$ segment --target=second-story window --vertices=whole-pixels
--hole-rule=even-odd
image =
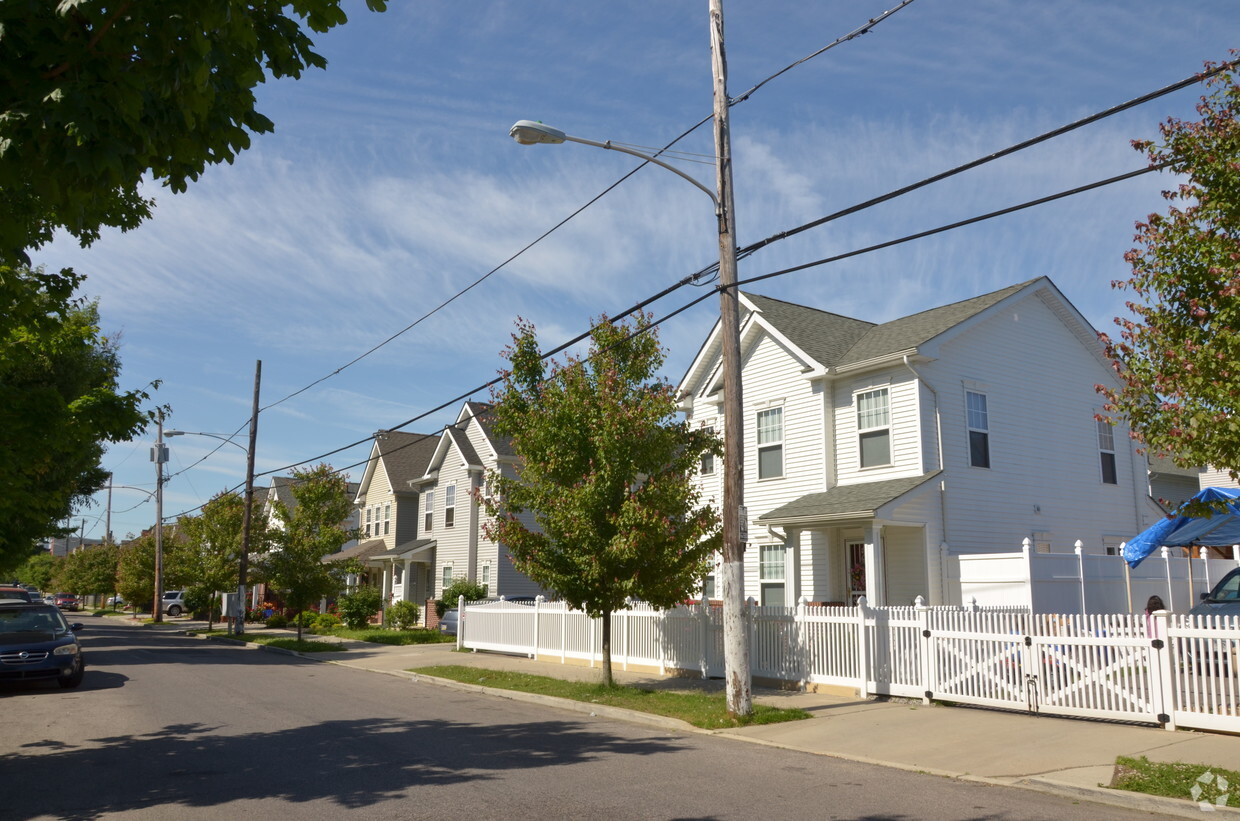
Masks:
[[[372,536],[372,508],[367,507],[366,510],[366,519],[364,531],[367,537]]]
[[[425,490],[422,495],[424,523],[423,530],[426,534],[433,530],[434,498],[434,490]]]
[[[445,500],[444,527],[454,527],[455,509],[456,488],[455,484],[448,484],[445,489]]]
[[[758,479],[783,477],[783,431],[782,408],[773,408],[757,412]]]
[[[389,503],[384,505],[383,526],[383,535],[387,535],[390,533],[391,505]]]
[[[857,423],[859,442],[860,467],[864,468],[891,464],[891,439],[889,401],[889,391],[886,387],[862,392],[856,395]]]
[[[713,475],[715,472],[715,454],[708,452],[702,455],[700,471],[701,475]],[[713,435],[714,431],[714,426],[704,426],[704,430],[708,433]]]
[[[1096,421],[1097,429],[1098,444],[1100,455],[1101,477],[1103,483],[1110,484],[1118,484],[1117,468],[1113,427],[1106,421],[1101,419]]]
[[[990,468],[988,411],[987,398],[985,394],[966,390],[966,410],[970,457],[970,465],[974,467]]]

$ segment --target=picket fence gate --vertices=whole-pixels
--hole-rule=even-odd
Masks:
[[[945,607],[868,607],[863,599],[854,607],[766,607],[747,604],[752,676],[799,685],[824,684],[855,688],[860,695],[898,696],[1048,714],[1240,732],[1240,618],[1182,616],[1163,612],[1151,615],[1036,615],[1019,608]],[[559,602],[507,602],[461,602],[458,647],[521,654],[547,661],[602,663],[602,622]],[[723,676],[723,633],[720,607],[700,603],[661,611],[643,603],[633,603],[630,609],[612,614],[612,660],[618,670],[638,666],[664,674],[689,671],[706,678]]]

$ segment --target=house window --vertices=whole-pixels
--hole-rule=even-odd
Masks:
[[[712,573],[704,579],[702,590],[702,598],[709,600],[717,598],[716,587],[716,575]]]
[[[490,573],[491,568],[489,564],[484,564],[481,568],[480,580],[485,594],[489,595]]]
[[[445,489],[445,506],[444,527],[454,527],[455,504],[456,488],[455,484],[448,484]]]
[[[395,564],[393,568],[393,583],[398,585],[403,583],[404,567],[400,564]]]
[[[424,506],[424,532],[428,533],[433,530],[434,494],[434,490],[428,490],[423,493],[422,497]]]
[[[974,467],[990,468],[988,412],[987,398],[985,394],[970,391],[966,391],[966,408],[970,458],[970,465]]]
[[[857,423],[859,439],[860,467],[864,468],[891,464],[889,393],[887,387],[858,393],[856,397],[857,409]]]
[[[1104,420],[1097,420],[1098,445],[1100,453],[1101,479],[1104,484],[1118,484],[1117,470],[1113,427]]]
[[[445,565],[442,569],[442,588],[445,590],[451,586],[453,580],[452,569],[451,565]]]
[[[384,505],[383,530],[383,534],[387,536],[390,532],[391,504],[389,503]]]
[[[762,545],[760,549],[759,576],[760,584],[761,606],[785,606],[785,564],[786,550],[783,545]]]
[[[372,509],[367,507],[366,512],[366,516],[365,533],[368,537],[372,535],[371,531],[372,529]]]
[[[782,408],[772,408],[757,412],[758,475],[759,479],[783,477],[783,437]]]
[[[702,455],[700,471],[701,475],[713,475],[715,471],[715,454],[708,452]],[[714,431],[713,426],[704,426],[704,430],[709,434],[713,435]]]

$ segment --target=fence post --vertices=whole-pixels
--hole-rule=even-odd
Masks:
[[[1033,571],[1033,545],[1030,537],[1025,537],[1022,541],[1022,552],[1025,568],[1025,587],[1028,610],[1031,613],[1036,612],[1034,605],[1034,597],[1035,581]]]
[[[541,606],[546,599],[540,594],[535,597],[534,606],[533,650],[530,658],[536,660],[540,649],[540,626]]]
[[[1074,545],[1074,551],[1077,557],[1078,571],[1078,579],[1080,595],[1081,612],[1082,618],[1088,613],[1087,606],[1085,573],[1084,566],[1083,541],[1077,540]]]
[[[704,592],[700,602],[700,618],[701,650],[700,657],[701,677],[706,680],[709,676],[709,652],[712,639],[710,608],[709,600]]]
[[[659,663],[660,675],[666,675],[666,645],[668,641],[667,636],[667,609],[658,611],[659,626],[658,631]]]
[[[859,678],[858,687],[859,697],[865,698],[870,695],[868,686],[869,676],[869,658],[866,623],[867,603],[867,598],[863,594],[858,600],[856,605],[857,613],[857,643]]]
[[[1128,612],[1131,614],[1135,612],[1133,607],[1132,596],[1131,569],[1126,559],[1124,559],[1124,555],[1126,548],[1126,542],[1122,542],[1119,550],[1120,558],[1123,563],[1127,605]]]
[[[799,684],[799,689],[803,691],[807,689],[809,674],[809,653],[806,623],[808,600],[805,596],[800,596],[794,618],[795,644],[797,649]]]
[[[560,606],[561,630],[561,663],[566,665],[567,647],[567,638],[570,610],[566,601],[561,600],[559,604]]]
[[[1169,547],[1165,545],[1161,547],[1161,556],[1164,562],[1166,583],[1167,583],[1168,597],[1166,603],[1168,610],[1174,612],[1175,608],[1172,578],[1170,550]]]
[[[630,631],[632,615],[633,596],[626,597],[627,609],[621,611],[623,628],[621,632],[623,637],[624,647],[624,653],[622,667],[624,671],[628,670],[630,639]]]
[[[458,598],[458,618],[456,643],[458,651],[462,650],[464,646],[466,620],[465,597],[461,594]]]
[[[920,675],[923,694],[923,704],[930,705],[933,693],[933,643],[930,625],[930,616],[931,608],[926,605],[923,597],[919,594],[915,599],[914,605],[918,617],[920,632],[922,638],[920,658]]]
[[[1151,658],[1155,669],[1151,679],[1152,696],[1157,719],[1167,731],[1175,731],[1174,709],[1176,700],[1175,687],[1176,660],[1169,634],[1169,627],[1171,614],[1164,609],[1150,614],[1149,624],[1154,636],[1146,636],[1151,645]]]

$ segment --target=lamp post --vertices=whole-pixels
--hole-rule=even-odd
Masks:
[[[536,121],[520,120],[511,127],[509,135],[521,145],[577,143],[633,155],[668,170],[685,179],[711,198],[718,221],[720,313],[720,329],[724,382],[724,473],[722,515],[722,582],[725,669],[728,712],[739,716],[752,714],[752,681],[750,669],[748,632],[744,622],[743,554],[744,550],[742,522],[743,498],[743,441],[739,323],[739,305],[736,286],[737,268],[726,72],[723,44],[723,22],[720,0],[710,1],[715,106],[716,186],[715,193],[689,175],[651,155],[605,141],[601,142],[571,136],[560,130]]]
[[[157,441],[151,452],[151,461],[155,463],[157,475],[155,496],[156,506],[155,541],[155,563],[154,572],[155,578],[153,610],[152,618],[155,624],[162,623],[163,569],[162,516],[163,486],[164,481],[163,466],[168,460],[168,449],[164,442],[163,415],[160,411],[157,423]]]

